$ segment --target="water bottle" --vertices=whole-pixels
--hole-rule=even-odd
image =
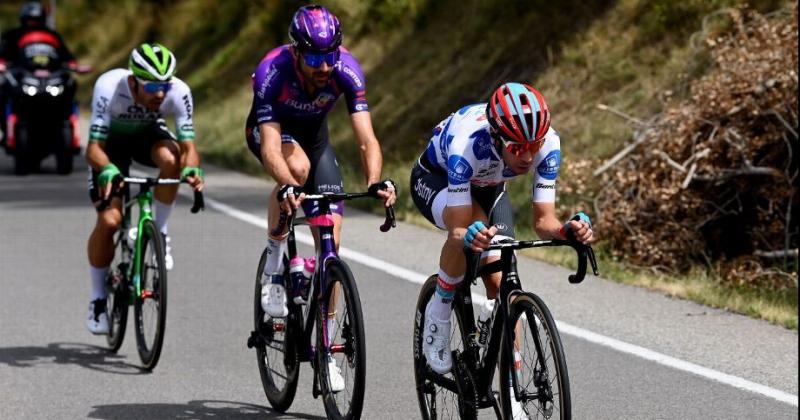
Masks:
[[[486,348],[488,344],[491,331],[491,320],[493,319],[495,304],[495,300],[490,300],[488,299],[481,305],[477,323],[476,343],[482,348]]]
[[[135,226],[129,229],[127,233],[127,239],[128,245],[130,249],[134,249],[135,247],[136,241],[138,234],[138,228],[139,227]]]
[[[308,299],[308,294],[311,281],[315,268],[316,261],[314,257],[308,259],[304,259],[301,257],[296,257],[290,261],[290,273],[293,283],[294,296],[293,299],[295,303],[303,305],[307,303]]]

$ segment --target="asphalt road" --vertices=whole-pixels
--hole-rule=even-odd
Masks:
[[[265,181],[214,168],[207,169],[209,208],[200,215],[189,215],[189,200],[182,196],[169,224],[176,264],[169,276],[169,305],[165,344],[159,364],[151,374],[140,370],[132,326],[118,355],[105,351],[105,338],[91,336],[83,325],[90,288],[85,244],[95,219],[86,191],[85,165],[81,162],[72,176],[55,176],[50,160],[44,164],[45,173],[22,177],[13,177],[10,158],[0,158],[0,419],[188,419],[325,418],[322,402],[311,397],[311,368],[303,364],[297,396],[287,415],[273,413],[262,391],[254,353],[244,345],[252,327],[253,278],[266,235],[264,229],[246,221],[263,219],[268,185]],[[593,277],[576,286],[565,281],[568,271],[523,258],[519,264],[525,287],[543,297],[560,324],[569,367],[575,419],[798,419],[798,333],[751,319]],[[413,281],[434,270],[443,234],[402,223],[387,235],[377,231],[382,218],[348,209],[343,244],[350,251],[346,257],[356,277],[365,314],[368,364],[364,415],[366,419],[403,419],[419,417],[413,382],[411,351],[412,322],[419,285]],[[310,256],[311,248],[303,245],[300,252]],[[228,207],[244,212],[232,214]]]

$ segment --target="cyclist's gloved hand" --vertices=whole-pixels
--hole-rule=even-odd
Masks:
[[[122,178],[122,175],[120,171],[117,166],[112,163],[108,163],[110,164],[103,166],[99,175],[98,176],[98,182],[100,185],[101,195],[101,199],[107,199],[111,193],[113,182],[117,179]]]
[[[393,205],[396,200],[396,185],[394,181],[390,179],[386,179],[372,184],[368,187],[368,193],[373,197],[383,199],[385,207],[389,207]]]
[[[562,226],[559,232],[565,239],[572,239],[585,244],[592,242],[594,239],[591,218],[583,212],[579,212]]]
[[[290,215],[297,209],[305,196],[300,186],[296,185],[287,184],[280,187],[277,194],[277,199],[280,205],[282,211]]]
[[[202,191],[204,183],[204,172],[201,168],[197,167],[189,167],[187,166],[182,169],[180,176],[181,180],[185,180],[197,191]]]
[[[487,228],[482,221],[475,221],[468,227],[464,239],[464,245],[472,250],[476,252],[482,252],[491,244],[491,240],[497,232],[497,228],[493,226]]]

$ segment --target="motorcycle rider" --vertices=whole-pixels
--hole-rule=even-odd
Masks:
[[[54,70],[65,66],[74,70],[78,68],[77,61],[58,32],[46,26],[47,12],[39,1],[26,2],[21,8],[19,14],[20,26],[4,32],[0,38],[0,118],[0,129],[3,133],[3,142],[7,136],[5,132],[7,107],[6,102],[8,96],[4,73],[10,68],[14,67],[39,68],[50,70]]]

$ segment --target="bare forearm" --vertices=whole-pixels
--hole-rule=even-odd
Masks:
[[[362,148],[361,153],[362,166],[364,169],[366,184],[369,185],[380,181],[382,164],[382,154],[380,148],[376,141],[373,147]]]
[[[196,167],[200,165],[200,160],[199,155],[193,141],[184,141],[179,143],[181,150],[181,157],[182,167]]]
[[[90,142],[87,147],[86,154],[86,160],[89,165],[94,169],[99,170],[105,166],[111,163],[103,148],[100,143],[96,142]]]

